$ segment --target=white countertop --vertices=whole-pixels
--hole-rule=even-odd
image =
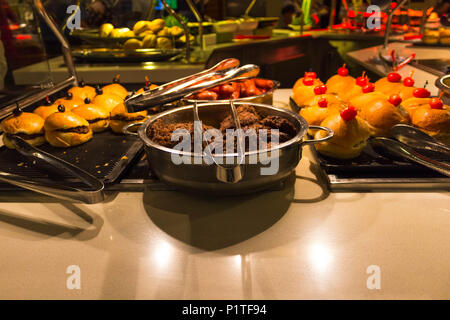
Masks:
[[[30,193],[0,192],[0,298],[49,299],[416,299],[450,299],[450,194],[445,192],[329,193],[310,169],[311,154],[306,150],[289,185],[283,190],[238,197],[209,198],[168,191],[152,191],[112,194],[106,203],[92,205],[70,204]],[[71,264],[79,267],[81,288],[70,290],[65,283],[70,276],[66,271]],[[369,289],[367,283],[371,265],[379,267],[380,289]],[[275,95],[275,105],[286,104],[290,90],[278,90]]]
[[[418,47],[407,47],[411,44],[403,42],[393,42],[388,44],[387,53],[394,49],[400,56],[409,57],[413,52],[416,53],[416,59],[449,59],[450,55],[450,49],[440,48]],[[365,68],[383,77],[392,70],[387,70],[381,63],[379,64],[373,63],[373,58],[378,56],[378,52],[382,45],[380,45],[347,53],[347,55]],[[428,81],[427,89],[431,92],[432,95],[438,95],[438,89],[434,84],[438,77],[435,75],[414,67],[408,64],[398,71],[403,77],[409,76],[413,69],[414,73],[413,77],[415,81],[415,86],[419,87],[423,87],[426,81]]]

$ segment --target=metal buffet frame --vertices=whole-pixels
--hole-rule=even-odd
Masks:
[[[313,160],[311,170],[321,177],[322,180],[326,183],[329,190],[333,192],[365,192],[408,191],[414,191],[429,192],[439,190],[443,190],[450,191],[450,178],[446,177],[432,177],[428,178],[416,177],[397,177],[399,178],[381,177],[372,178],[364,177],[341,177],[338,175],[329,173],[321,166],[318,158],[319,156],[313,145],[309,147]]]
[[[78,86],[78,79],[72,57],[70,45],[60,31],[51,17],[50,17],[42,4],[41,0],[33,0],[33,3],[37,11],[44,20],[60,42],[62,47],[63,56],[69,73],[69,77],[60,83],[54,84],[50,87],[36,94],[26,97],[11,104],[0,110],[0,119],[5,117],[12,113],[17,107],[24,108],[29,106],[43,99],[48,96],[58,92],[70,86]]]

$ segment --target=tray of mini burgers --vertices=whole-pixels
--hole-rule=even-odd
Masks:
[[[129,123],[144,122],[150,114],[146,111],[134,113],[127,113],[123,102],[129,93],[119,82],[120,77],[116,76],[111,84],[96,88],[86,85],[82,81],[78,86],[70,88],[66,93],[60,93],[24,110],[18,110],[0,122],[3,146],[0,147],[0,171],[16,174],[29,178],[35,178],[41,180],[63,181],[69,186],[78,186],[78,181],[72,177],[44,168],[36,166],[36,162],[31,160],[17,152],[8,137],[10,135],[17,135],[32,145],[57,157],[81,168],[103,181],[107,189],[120,180],[133,164],[137,162],[142,154],[143,146],[137,137],[122,134],[122,128]],[[147,80],[146,84],[138,92],[156,87]],[[16,187],[1,183],[0,189],[8,190]]]
[[[111,84],[96,88],[86,85],[82,82],[76,87],[71,88],[64,94],[60,93],[24,110],[18,110],[12,115],[2,120],[0,124],[0,129],[3,134],[3,145],[0,149],[0,170],[30,178],[56,180],[63,180],[71,186],[77,186],[79,182],[71,177],[56,173],[50,168],[37,167],[34,162],[17,152],[9,140],[8,135],[18,135],[34,146],[81,168],[103,181],[108,190],[142,190],[143,185],[157,190],[166,188],[151,172],[144,154],[142,142],[136,137],[122,134],[122,128],[127,124],[144,121],[152,114],[160,112],[168,108],[176,107],[179,103],[171,104],[136,113],[127,113],[123,103],[129,92],[119,83],[119,76],[116,76]],[[279,85],[278,81],[256,78],[243,81],[226,83],[216,87],[198,92],[182,100],[180,104],[234,99],[240,101],[272,103],[273,92]],[[155,88],[146,76],[145,85],[136,93]],[[0,190],[9,190],[18,188],[7,184],[0,183]]]
[[[313,153],[332,190],[369,189],[377,185],[389,187],[389,185],[410,188],[421,185],[419,188],[450,187],[450,178],[425,167],[399,157],[394,157],[374,149],[368,141],[373,137],[391,137],[391,128],[396,125],[403,124],[414,126],[439,141],[448,144],[450,143],[450,107],[443,104],[439,97],[432,98],[426,88],[415,87],[413,75],[403,78],[398,72],[392,72],[372,84],[364,74],[355,78],[350,75],[345,65],[325,83],[320,80],[315,72],[306,72],[303,77],[296,81],[290,101],[291,107],[302,115],[310,125],[319,125],[331,128],[334,132],[334,136],[331,140],[311,147]],[[420,150],[430,158],[450,163],[448,156]],[[309,134],[319,138],[323,133],[309,130]]]

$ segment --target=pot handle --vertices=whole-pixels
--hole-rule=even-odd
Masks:
[[[334,133],[330,128],[321,126],[311,125],[310,125],[308,129],[318,130],[322,130],[327,132],[328,133],[327,136],[324,137],[319,139],[315,139],[305,140],[301,142],[301,145],[310,145],[320,143],[329,140],[333,137]]]
[[[133,132],[128,129],[130,129],[135,127],[140,126],[144,123],[142,122],[138,122],[136,123],[132,123],[125,125],[122,129],[122,133],[124,133],[126,135],[138,136],[137,132]]]

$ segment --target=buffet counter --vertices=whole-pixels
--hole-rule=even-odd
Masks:
[[[25,192],[0,192],[0,245],[5,259],[0,260],[0,298],[5,299],[417,299],[450,299],[448,285],[450,258],[450,217],[449,192],[329,193],[316,168],[311,152],[305,149],[304,156],[295,171],[282,188],[247,196],[218,198],[214,199],[171,191],[155,191],[110,193],[105,203],[90,205],[72,204]],[[274,105],[287,107],[291,90],[283,89],[275,92]],[[70,286],[74,270],[79,270],[80,289]],[[378,270],[380,288],[372,283],[374,270]]]

